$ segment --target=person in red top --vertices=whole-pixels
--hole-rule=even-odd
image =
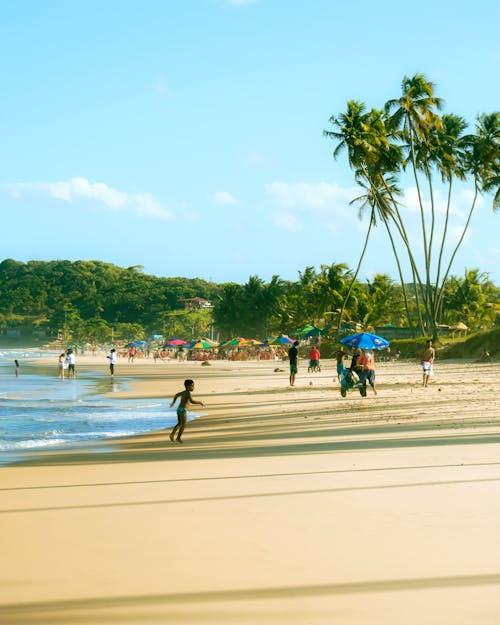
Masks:
[[[309,360],[310,360],[309,364],[308,371],[314,371],[312,372],[319,370],[320,351],[319,350],[316,345],[314,346],[313,346],[309,352]]]
[[[356,364],[358,366],[362,366],[363,369],[360,375],[360,383],[361,381],[366,388],[366,383],[368,382],[372,388],[375,395],[378,395],[375,386],[375,379],[374,358],[373,353],[369,350],[364,350],[362,354],[358,358]]]

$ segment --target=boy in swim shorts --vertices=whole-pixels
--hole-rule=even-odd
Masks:
[[[178,422],[175,426],[170,434],[170,439],[173,443],[176,432],[178,431],[177,438],[176,437],[177,442],[182,443],[181,439],[187,420],[187,406],[190,404],[195,404],[204,406],[203,402],[194,400],[191,395],[194,388],[194,380],[188,379],[184,381],[185,389],[175,395],[170,405],[171,408],[179,397],[180,399],[179,405],[177,411]]]
[[[428,340],[425,348],[421,351],[420,355],[422,364],[423,374],[423,387],[427,387],[430,378],[433,374],[433,363],[435,356],[435,351],[431,340]]]

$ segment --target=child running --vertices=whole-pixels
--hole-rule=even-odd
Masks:
[[[204,406],[203,402],[194,400],[191,395],[194,388],[194,381],[190,379],[185,379],[184,384],[185,390],[181,391],[175,395],[170,405],[171,408],[179,397],[180,399],[179,405],[177,411],[178,422],[175,426],[170,434],[170,439],[173,443],[175,435],[178,429],[176,441],[180,443],[184,443],[181,438],[187,421],[187,406],[190,404],[195,404]]]

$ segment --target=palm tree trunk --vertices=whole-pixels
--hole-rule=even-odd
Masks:
[[[436,311],[437,316],[439,317],[441,313],[438,309],[439,289],[439,282],[441,273],[442,259],[444,251],[444,248],[447,236],[450,208],[451,202],[452,184],[452,180],[450,177],[448,192],[446,212],[445,220],[442,237],[439,254],[437,267],[435,287],[435,299],[434,304]]]
[[[373,208],[372,209],[369,225],[366,235],[363,248],[360,256],[359,261],[345,297],[343,302],[339,316],[337,336],[340,337],[342,320],[344,312],[355,282],[357,278],[367,247],[369,238],[374,221],[374,217]]]
[[[442,298],[444,294],[444,287],[453,263],[456,254],[462,243],[469,225],[475,206],[477,199],[479,191],[478,185],[476,181],[475,188],[475,192],[472,204],[465,224],[460,238],[452,254],[445,273],[439,292],[438,305],[441,303]]]
[[[391,244],[394,256],[396,261],[402,289],[404,301],[407,317],[408,326],[412,329],[412,323],[407,294],[404,279],[398,254],[395,245],[394,239],[387,220],[383,215],[383,221],[387,231]]]

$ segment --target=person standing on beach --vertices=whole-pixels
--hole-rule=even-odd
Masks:
[[[344,368],[344,360],[346,356],[346,352],[344,351],[343,346],[340,346],[337,352],[336,353],[336,368],[338,381],[340,381],[340,378]]]
[[[173,443],[175,436],[178,431],[176,441],[183,444],[182,436],[187,420],[187,407],[191,404],[204,405],[202,401],[197,401],[192,398],[191,393],[194,389],[194,381],[190,379],[186,379],[184,382],[185,389],[175,395],[170,405],[171,408],[180,397],[180,401],[177,410],[178,423],[175,426],[169,436]]]
[[[317,345],[313,345],[309,352],[309,358],[310,362],[309,363],[308,372],[312,371],[314,372],[320,370],[320,359],[321,355]]]
[[[128,362],[134,362],[136,350],[134,346],[132,346],[134,345],[130,346],[128,353]]]
[[[114,375],[114,368],[117,361],[116,356],[116,351],[113,347],[110,351],[110,354],[106,357],[110,360],[109,361],[110,374],[112,378]]]
[[[66,360],[68,367],[68,379],[75,379],[76,375],[75,368],[76,360],[75,355],[72,349],[71,348],[67,350],[67,353]]]
[[[66,364],[66,355],[65,353],[61,353],[58,359],[58,375],[59,379],[64,379],[64,370],[67,365]]]
[[[362,369],[363,368],[358,365],[358,360],[360,357],[362,353],[361,349],[359,347],[355,347],[353,351],[353,353],[350,366],[350,370],[355,372],[359,374],[360,372],[361,374]]]
[[[294,386],[295,381],[295,377],[297,373],[298,369],[298,349],[299,342],[295,341],[288,351],[289,364],[290,368],[290,376],[289,378],[290,386]]]
[[[14,360],[14,371],[16,379],[18,376],[19,378],[19,370],[20,366],[18,360],[16,360],[18,359]]]
[[[424,349],[420,353],[420,357],[422,365],[423,373],[423,386],[424,388],[428,386],[429,379],[433,374],[433,362],[435,358],[435,350],[432,345],[432,341],[428,340]]]
[[[372,388],[375,395],[378,395],[375,386],[375,378],[374,357],[373,353],[369,350],[365,349],[357,359],[356,366],[358,367],[362,367],[362,370],[360,374],[360,381],[366,389],[366,383],[368,382]]]

